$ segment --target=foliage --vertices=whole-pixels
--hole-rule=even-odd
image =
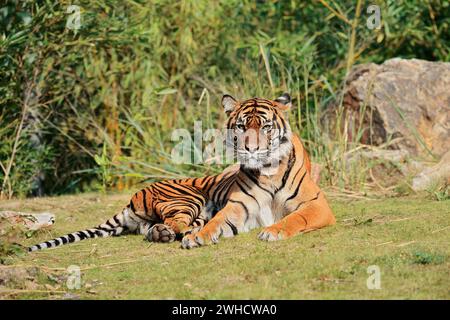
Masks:
[[[440,264],[438,263],[442,263],[445,261],[445,257],[443,255],[435,254],[430,253],[422,251],[415,251],[413,254],[414,259],[414,263],[419,264],[425,265],[435,263]]]
[[[368,2],[362,2],[359,16],[354,1],[259,1],[135,0],[25,1],[5,0],[0,6],[0,153],[2,192],[4,196],[19,195],[57,194],[109,187],[122,189],[137,181],[199,175],[219,171],[221,167],[209,165],[175,165],[170,161],[171,133],[174,128],[186,128],[192,131],[194,121],[203,120],[203,129],[221,126],[224,116],[218,105],[221,93],[228,92],[238,97],[260,96],[271,97],[288,90],[295,99],[296,110],[292,111],[290,121],[294,129],[302,135],[315,161],[326,164],[325,181],[334,186],[361,188],[366,180],[366,164],[362,163],[345,175],[342,164],[345,152],[354,148],[358,141],[343,143],[338,136],[335,141],[324,140],[318,124],[320,113],[330,99],[336,98],[348,67],[355,63],[378,62],[394,57],[449,61],[449,4],[445,1],[375,1],[382,9],[382,29],[370,30],[366,26]],[[74,3],[81,8],[81,29],[75,30],[66,27],[71,15],[66,9]],[[96,155],[105,160],[101,163],[95,160]]]
[[[445,180],[439,180],[432,182],[430,186],[425,190],[428,194],[429,198],[430,198],[437,201],[442,201],[449,200],[450,198],[450,186],[449,182],[444,179]]]
[[[23,241],[28,236],[27,231],[23,227],[19,225],[15,225],[9,222],[6,218],[0,217],[0,265],[5,263],[8,257],[15,256],[21,256],[24,252],[24,248],[20,245],[18,243]]]

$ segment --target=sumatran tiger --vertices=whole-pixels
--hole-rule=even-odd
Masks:
[[[227,145],[231,147],[239,163],[229,167],[219,175],[157,182],[152,184],[133,195],[128,205],[118,214],[96,227],[68,234],[30,247],[29,251],[55,247],[65,244],[98,237],[116,236],[127,233],[142,234],[151,242],[170,242],[181,238],[181,247],[188,249],[212,243],[217,243],[221,236],[230,237],[260,227],[264,227],[257,237],[262,241],[271,241],[286,239],[302,232],[318,229],[335,223],[335,218],[323,193],[310,176],[311,166],[307,153],[299,137],[291,131],[290,127],[283,114],[291,107],[291,99],[287,93],[275,100],[254,98],[243,101],[238,101],[229,95],[223,95],[222,104],[228,117],[226,124],[227,133],[226,138]]]

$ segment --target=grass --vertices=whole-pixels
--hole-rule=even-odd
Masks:
[[[450,201],[435,201],[420,197],[405,197],[370,200],[330,200],[338,221],[336,226],[305,234],[281,242],[263,243],[256,239],[258,230],[229,239],[222,239],[218,245],[192,250],[181,250],[178,243],[166,244],[153,244],[143,241],[142,236],[129,236],[85,241],[56,249],[7,258],[4,265],[0,265],[0,272],[16,269],[34,270],[32,281],[19,282],[16,278],[3,286],[0,280],[0,297],[27,299],[47,298],[116,299],[383,299],[450,299],[450,245],[449,236]],[[27,245],[85,227],[96,225],[119,210],[127,201],[129,194],[83,194],[83,195],[8,201],[0,202],[0,210],[51,211],[57,215],[56,225],[50,230],[41,232],[23,242]],[[80,265],[82,285],[77,291],[66,288],[67,268],[72,265]],[[368,276],[367,267],[378,264],[381,271],[381,290],[368,290],[366,284]]]

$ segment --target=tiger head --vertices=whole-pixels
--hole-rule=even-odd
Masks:
[[[282,158],[288,155],[292,149],[291,138],[291,129],[288,122],[284,119],[283,111],[287,111],[291,106],[291,99],[289,94],[285,93],[275,100],[269,100],[258,98],[254,98],[243,101],[238,101],[229,95],[224,95],[222,99],[222,104],[226,113],[229,117],[226,123],[227,135],[226,141],[227,147],[232,148],[238,160],[245,168],[252,169],[260,169],[264,167],[277,166]]]

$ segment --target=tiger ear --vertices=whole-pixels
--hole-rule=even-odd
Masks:
[[[289,94],[285,92],[281,96],[274,100],[278,103],[278,107],[282,110],[286,110],[290,109],[292,105],[291,100],[291,98]]]
[[[238,103],[237,102],[233,97],[227,94],[224,94],[222,98],[222,105],[226,114],[228,115],[234,110]]]

